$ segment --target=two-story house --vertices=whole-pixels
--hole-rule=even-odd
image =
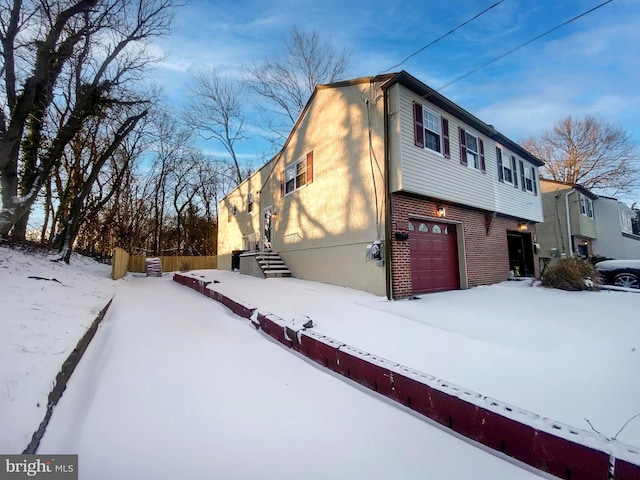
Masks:
[[[588,257],[593,255],[593,243],[598,237],[598,230],[596,220],[596,212],[594,203],[598,197],[587,189],[580,186],[551,180],[541,179],[540,183],[544,212],[544,223],[538,224],[536,228],[541,258],[546,259],[562,258],[576,256]]]
[[[503,281],[512,275],[537,276],[538,262],[534,251],[536,223],[544,220],[537,169],[543,163],[505,136],[406,72],[317,86],[281,151],[219,203],[218,268],[231,269],[255,260],[248,251],[277,251],[295,277],[346,286],[394,298],[406,298],[416,294],[469,287]]]

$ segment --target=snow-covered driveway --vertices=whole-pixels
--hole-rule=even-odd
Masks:
[[[240,320],[220,305],[165,278],[130,277],[122,285],[102,325],[70,381],[39,448],[38,453],[78,453],[81,479],[258,479],[360,479],[473,478],[514,479],[537,478],[534,473],[522,469],[445,432],[403,409],[328,373],[265,338],[246,321]]]

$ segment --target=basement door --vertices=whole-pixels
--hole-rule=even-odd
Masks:
[[[456,229],[454,225],[443,223],[418,220],[409,220],[409,238],[411,262],[412,292],[417,294],[459,289],[459,277]]]

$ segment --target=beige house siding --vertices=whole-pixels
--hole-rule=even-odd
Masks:
[[[231,270],[231,258],[233,250],[245,250],[244,237],[250,235],[259,236],[261,219],[260,206],[260,196],[259,192],[269,172],[271,163],[269,163],[245,181],[220,202],[218,208],[218,269]],[[253,193],[254,199],[252,212],[248,212],[248,193]]]
[[[380,96],[368,104],[372,114],[367,115],[367,104],[362,100],[368,96],[369,82],[339,87],[319,87],[303,113],[281,154],[273,160],[227,197],[220,203],[219,260],[220,268],[231,268],[231,250],[242,249],[242,236],[254,232],[261,232],[264,207],[272,206],[274,215],[272,222],[272,250],[279,253],[295,277],[348,286],[381,295],[385,295],[385,269],[376,262],[365,258],[367,244],[384,237],[384,189],[383,102]],[[313,182],[283,197],[280,192],[280,181],[285,168],[306,156],[310,151],[313,155]],[[250,215],[240,210],[250,187],[262,191],[256,198],[256,215]],[[233,203],[238,204],[238,214],[228,223],[225,207]],[[371,128],[371,153],[369,147],[369,128]]]
[[[400,154],[391,156],[392,169],[396,173],[392,175],[391,190],[413,193],[516,217],[532,221],[542,221],[543,215],[540,197],[512,186],[499,182],[496,154],[496,142],[471,127],[405,87],[398,85],[389,90],[392,116],[390,131],[395,135],[401,135],[399,140],[391,141],[392,151]],[[448,119],[450,139],[450,159],[432,150],[416,147],[414,143],[413,102],[421,103],[434,112]],[[460,164],[460,146],[458,132],[459,127],[483,140],[484,146],[486,173]],[[524,161],[525,168],[531,168],[532,164]],[[394,141],[400,146],[399,150],[395,147]],[[518,161],[523,159],[516,156]]]
[[[544,223],[540,223],[536,226],[538,241],[541,247],[540,257],[552,257],[552,249],[557,249],[557,255],[564,253],[568,256],[572,253],[577,254],[579,244],[586,244],[591,255],[593,253],[591,241],[597,238],[597,229],[595,220],[580,213],[579,197],[582,193],[570,185],[556,182],[542,180],[539,185],[543,194],[544,216]],[[567,221],[567,205],[568,207],[570,223],[568,228]],[[568,241],[572,241],[571,249]]]
[[[540,256],[544,258],[552,258],[555,254],[559,255],[563,253],[569,256],[569,248],[565,196],[571,188],[567,186],[541,181],[540,186],[542,194],[544,213],[544,223],[540,223],[536,224],[537,239],[540,246]],[[551,249],[557,249],[557,251]]]

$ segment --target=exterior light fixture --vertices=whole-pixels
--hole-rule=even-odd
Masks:
[[[518,231],[527,231],[528,229],[528,224],[525,222],[520,222],[518,226]]]
[[[442,218],[446,216],[446,211],[444,206],[437,206],[437,216],[438,218]]]

